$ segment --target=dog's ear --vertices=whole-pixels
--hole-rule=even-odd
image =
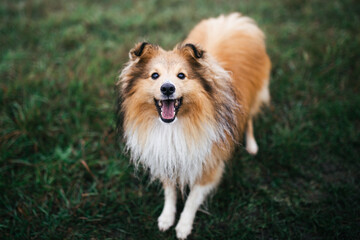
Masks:
[[[133,60],[137,59],[138,58],[143,56],[152,49],[154,48],[154,45],[151,44],[147,42],[140,42],[142,43],[137,43],[134,48],[130,50],[129,55],[130,59]]]
[[[186,55],[190,54],[191,57],[197,60],[203,58],[204,56],[205,51],[201,49],[201,47],[200,46],[189,43],[186,44],[181,46],[181,48],[184,52]]]

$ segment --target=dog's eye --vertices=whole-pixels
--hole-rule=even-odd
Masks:
[[[155,72],[155,73],[152,74],[151,77],[154,81],[155,80],[159,77],[159,74]]]
[[[184,79],[185,78],[185,74],[184,73],[180,73],[176,76],[180,79]]]

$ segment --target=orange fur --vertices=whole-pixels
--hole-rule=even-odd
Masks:
[[[266,53],[263,34],[253,23],[251,19],[236,14],[232,14],[226,17],[222,16],[216,19],[204,20],[195,27],[183,43],[192,43],[197,45],[213,56],[216,61],[227,71],[231,73],[232,83],[235,90],[237,103],[241,106],[241,111],[237,111],[237,123],[236,136],[242,136],[249,118],[258,113],[259,109],[263,103],[258,97],[262,88],[268,83],[271,63]],[[122,105],[124,109],[132,109],[124,111],[124,128],[129,128],[136,125],[143,134],[143,138],[146,138],[146,133],[152,118],[158,118],[152,99],[154,95],[159,95],[160,81],[147,80],[131,89],[131,96],[125,99]],[[184,117],[186,135],[196,141],[202,128],[201,123],[205,119],[210,122],[215,121],[214,116],[215,106],[209,102],[208,95],[205,91],[199,93],[192,90],[201,88],[199,82],[195,81],[185,84],[180,80],[173,78],[180,91],[190,93],[184,103],[178,117]],[[148,62],[148,69],[155,71],[163,70],[165,62],[167,68],[171,68],[175,76],[178,71],[187,74],[192,70],[185,58],[193,54],[190,49],[180,49],[176,46],[173,51],[167,52],[157,46],[153,46],[144,48],[143,58]],[[210,168],[209,172],[223,161],[228,159],[237,139],[233,139],[227,134],[226,146],[213,144],[212,155],[207,161]],[[119,81],[123,90],[127,85],[127,71],[123,71]],[[238,31],[228,31],[229,28],[236,28],[235,24],[241,22],[249,24]],[[137,59],[134,53],[140,44],[130,52],[131,59]],[[205,172],[201,175],[208,177],[209,173]],[[222,82],[215,82],[214,86],[222,84]],[[198,182],[204,182],[204,179],[199,178]],[[145,144],[144,139],[139,142]],[[130,61],[130,70],[132,66]]]
[[[251,19],[236,13],[225,16],[204,20],[193,29],[185,40],[171,51],[166,51],[155,45],[140,42],[130,52],[130,60],[121,73],[118,84],[120,98],[118,114],[123,121],[118,124],[124,129],[124,139],[134,162],[150,170],[152,176],[162,181],[169,196],[167,206],[159,220],[159,228],[165,230],[170,226],[166,219],[172,219],[174,215],[166,215],[173,211],[173,186],[178,185],[182,190],[185,185],[195,186],[196,191],[206,194],[220,181],[225,163],[230,157],[235,146],[246,132],[249,153],[254,154],[258,151],[253,132],[252,118],[259,112],[261,106],[268,103],[270,97],[268,88],[271,63],[265,49],[264,35]],[[194,197],[190,194],[193,203],[189,203],[187,213],[180,221],[176,229],[180,238],[189,234],[189,226],[186,226],[184,218],[189,218],[192,225]],[[169,102],[169,108],[174,109],[173,123],[165,123],[161,113],[166,110],[162,105]],[[161,90],[165,83],[173,85],[176,90],[170,97],[166,97]],[[185,80],[178,77],[179,72],[185,75]],[[174,102],[182,104],[177,109]],[[152,78],[154,73],[158,74],[158,78]]]
[[[191,31],[189,35],[184,41],[184,43],[190,42],[198,44],[208,51],[220,64],[224,69],[231,72],[234,86],[236,90],[237,101],[244,109],[245,118],[240,116],[238,118],[241,133],[247,124],[247,119],[258,113],[262,103],[257,97],[262,88],[269,82],[271,63],[266,52],[263,33],[258,28],[245,29],[239,32],[233,31],[227,31],[227,27],[231,27],[232,24],[237,24],[240,14],[232,14],[227,17],[220,17],[221,20],[217,19],[211,19],[205,20],[200,23]],[[220,158],[227,159],[229,153],[216,148],[215,152],[219,152]],[[206,178],[198,180],[203,184],[209,183],[205,180],[212,171],[212,169],[202,175]],[[250,22],[254,22],[250,19],[246,17],[245,21]]]
[[[231,72],[234,85],[237,91],[238,101],[245,109],[246,113],[249,114],[250,110],[255,107],[254,115],[258,112],[261,103],[255,101],[258,93],[264,85],[266,81],[269,81],[269,77],[271,65],[269,58],[266,52],[263,33],[258,28],[245,29],[239,32],[233,31],[228,32],[224,25],[229,25],[236,24],[236,17],[237,19],[241,16],[235,13],[230,15],[226,18],[222,16],[220,22],[218,18],[205,20],[198,24],[190,33],[184,42],[189,42],[198,44],[211,53],[224,69]],[[242,17],[247,22],[253,23],[252,20],[246,17]],[[243,121],[241,125],[246,124]],[[213,26],[217,24],[221,26]],[[233,20],[232,22],[229,18]]]

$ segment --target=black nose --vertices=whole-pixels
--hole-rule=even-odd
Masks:
[[[173,84],[169,83],[164,83],[161,87],[160,89],[163,94],[167,96],[169,96],[175,92],[175,86]]]

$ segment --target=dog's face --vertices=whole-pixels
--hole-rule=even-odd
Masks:
[[[202,61],[204,61],[204,52],[198,48],[191,44],[178,47],[171,51],[166,51],[157,46],[146,43],[140,43],[135,48],[130,51],[130,60],[120,77],[120,81],[122,85],[123,105],[124,111],[128,118],[132,116],[138,118],[160,117],[161,121],[165,123],[172,123],[176,118],[189,117],[196,121],[199,115],[209,114],[213,110],[213,105],[210,100],[212,93],[212,82],[207,79],[205,70]]]

